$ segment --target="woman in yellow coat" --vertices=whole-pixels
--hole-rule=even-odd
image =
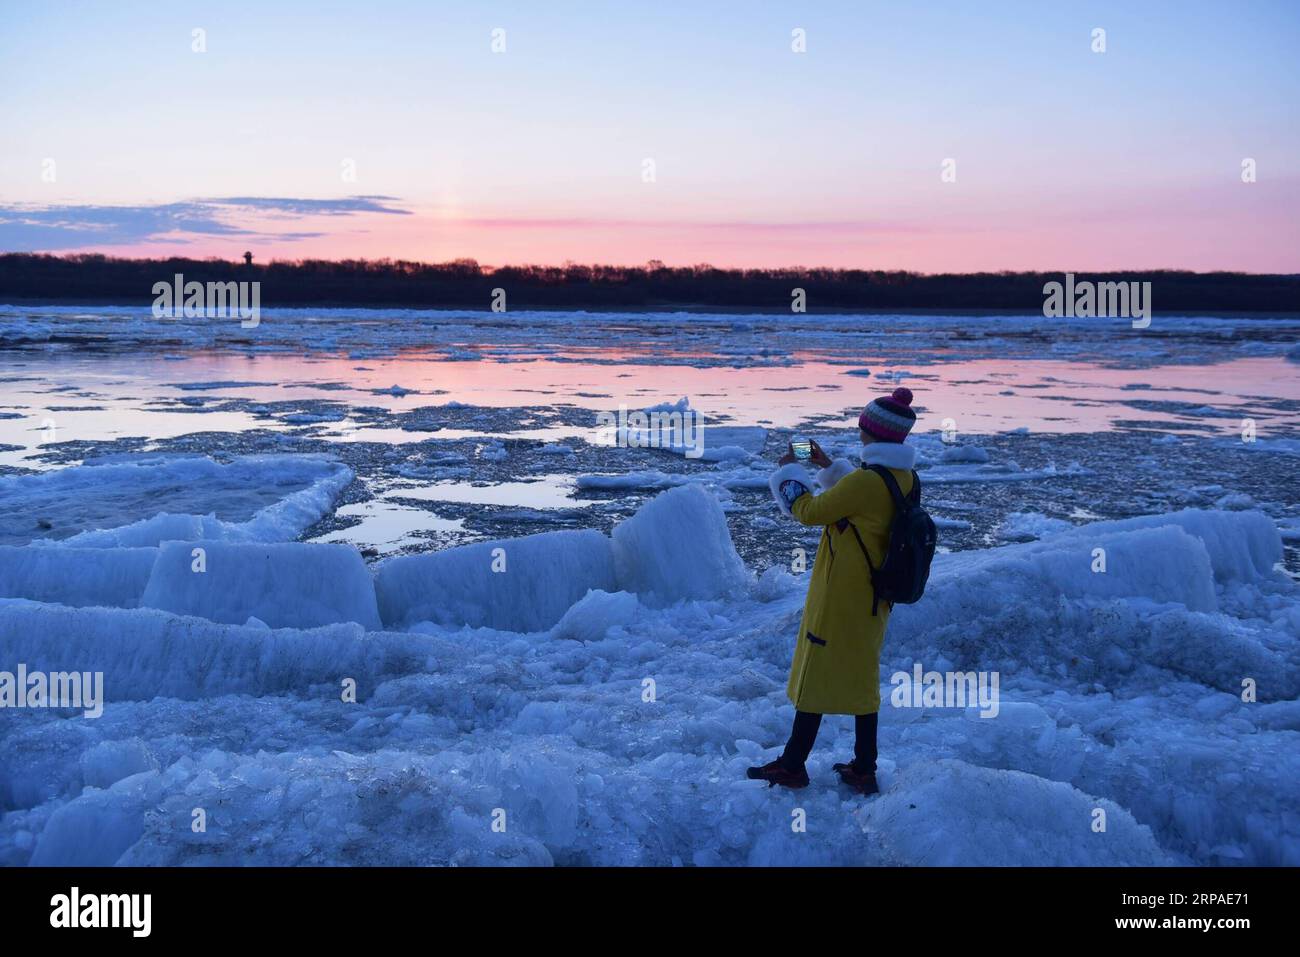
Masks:
[[[856,740],[854,761],[833,766],[844,782],[862,794],[876,793],[876,738],[879,706],[879,660],[891,606],[874,601],[870,569],[863,549],[870,555],[871,567],[879,567],[885,556],[895,505],[883,478],[866,466],[881,465],[890,471],[905,496],[912,492],[915,450],[903,443],[916,420],[910,391],[900,387],[890,396],[872,400],[859,418],[863,468],[855,468],[846,460],[831,461],[814,442],[811,463],[821,468],[814,481],[789,450],[769,482],[779,507],[804,525],[823,526],[786,691],[796,710],[793,732],[781,756],[767,765],[748,769],[748,777],[799,789],[809,783],[805,764],[825,713],[855,715]]]

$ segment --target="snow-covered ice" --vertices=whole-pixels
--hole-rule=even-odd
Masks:
[[[342,544],[294,543],[256,544],[203,541],[171,541],[159,548],[140,606],[236,625],[254,618],[274,628],[310,628],[340,622],[356,622],[373,631],[380,628],[375,588],[369,571],[355,547]]]
[[[90,548],[74,547],[40,548],[0,545],[0,597],[28,599],[72,606],[101,606],[131,608],[138,605],[151,575],[158,550],[154,547]]]
[[[637,593],[650,605],[667,605],[681,600],[723,597],[745,592],[750,578],[732,544],[723,513],[716,499],[698,486],[685,486],[668,491],[649,502],[632,518],[614,527],[612,538],[615,575],[621,588]]]
[[[434,553],[397,557],[385,561],[376,572],[376,585],[381,616],[388,625],[412,624],[423,621],[531,632],[548,628],[561,618],[564,612],[590,589],[615,590],[613,555],[608,538],[597,531],[551,531],[509,540],[477,543]]]
[[[35,669],[103,671],[107,706],[94,721],[58,711],[0,710],[0,860],[9,863],[178,863],[1001,864],[1300,863],[1299,775],[1300,608],[1294,583],[1272,567],[1281,549],[1275,525],[1257,512],[1199,511],[1085,525],[1029,543],[940,556],[925,599],[894,612],[881,677],[914,668],[1000,671],[1002,701],[993,719],[967,708],[885,706],[881,723],[881,797],[865,803],[834,786],[829,765],[850,750],[851,722],[830,718],[810,764],[814,787],[789,794],[744,779],[744,766],[774,754],[791,720],[783,685],[805,580],[776,567],[755,580],[735,554],[717,501],[694,484],[663,493],[612,532],[549,533],[383,562],[374,581],[387,632],[336,595],[338,622],[314,628],[277,627],[274,608],[232,583],[229,602],[188,596],[190,543],[163,545],[149,586],[187,615],[151,608],[91,608],[17,599],[0,600],[0,638],[5,658]],[[356,587],[359,564],[335,566],[338,545],[225,545],[209,542],[208,567],[270,555],[284,579],[337,576],[340,589]],[[195,806],[208,810],[208,831],[196,835],[189,826]],[[791,809],[807,812],[808,833],[791,832]],[[1242,701],[1242,680],[1257,681],[1259,703]],[[506,571],[492,572],[493,548],[504,548]],[[490,826],[498,807],[508,814],[505,835]]]

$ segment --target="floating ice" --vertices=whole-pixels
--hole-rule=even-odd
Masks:
[[[353,479],[351,470],[324,457],[308,455],[243,456],[224,464],[199,456],[144,456],[135,461],[111,460],[31,475],[0,477],[0,544],[25,544],[34,540],[86,547],[126,547],[155,546],[165,540],[202,538],[268,542],[290,540],[327,513],[340,491]]]
[[[944,449],[939,455],[938,460],[943,463],[988,463],[990,456],[986,449],[975,445],[953,445]]]
[[[997,530],[997,536],[1003,540],[1016,541],[1034,539],[1071,528],[1071,523],[1065,520],[1052,518],[1037,512],[1014,512],[1009,514]],[[968,528],[969,523],[962,523]]]

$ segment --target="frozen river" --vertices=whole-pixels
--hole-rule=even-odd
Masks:
[[[103,673],[103,714],[0,708],[0,863],[543,864],[929,863],[990,864],[1300,864],[1300,479],[1300,321],[1157,317],[1145,331],[1121,321],[1020,317],[493,313],[268,309],[256,330],[221,320],[153,320],[145,309],[0,306],[0,667]],[[903,384],[916,394],[918,468],[942,548],[925,599],[893,613],[881,675],[978,670],[1002,675],[997,718],[954,707],[888,707],[881,713],[881,796],[865,804],[836,789],[829,766],[850,751],[851,722],[829,721],[809,767],[815,785],[794,797],[743,779],[745,765],[770,759],[790,725],[784,683],[807,581],[794,557],[820,534],[784,521],[767,492],[770,466],[796,430],[849,457],[862,404]],[[703,423],[702,456],[609,443],[598,416],[622,409],[688,411]],[[505,541],[512,574],[487,576],[486,544]],[[794,807],[807,811],[807,832],[790,831]],[[207,831],[191,830],[194,808],[207,810]]]
[[[358,478],[312,538],[358,543],[371,555],[431,548],[509,532],[510,525],[607,527],[652,492],[690,477],[727,496],[742,554],[762,560],[767,504],[755,469],[775,457],[793,429],[851,451],[856,413],[867,400],[904,383],[917,394],[918,436],[936,442],[929,478],[949,485],[951,548],[994,542],[1007,512],[1041,513],[1059,521],[1131,514],[1130,486],[1191,501],[1243,481],[1287,516],[1295,497],[1284,469],[1253,469],[1251,451],[1293,452],[1300,432],[1300,363],[1295,359],[1297,322],[1169,318],[1139,332],[1120,321],[1014,317],[718,316],[695,314],[486,314],[359,310],[269,312],[256,330],[223,320],[154,320],[145,310],[6,307],[0,311],[0,469],[46,469],[122,452],[331,452],[350,464]],[[716,462],[601,444],[596,415],[678,402],[685,398],[701,424],[704,445],[740,446],[753,457]],[[1000,483],[1016,474],[1035,477],[1009,494]]]

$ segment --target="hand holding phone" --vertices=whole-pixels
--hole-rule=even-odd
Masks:
[[[779,466],[793,463],[810,464],[823,468],[831,464],[831,460],[815,441],[799,436],[795,436],[788,445],[787,451],[778,461]]]
[[[810,440],[811,451],[810,460],[811,464],[824,468],[830,466],[832,462],[831,458],[824,452],[815,440]]]

